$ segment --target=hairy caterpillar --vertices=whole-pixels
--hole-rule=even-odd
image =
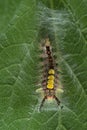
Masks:
[[[58,105],[60,105],[60,101],[58,97],[56,95],[57,91],[63,92],[63,91],[59,84],[58,77],[58,73],[56,69],[55,59],[54,58],[53,54],[52,49],[49,38],[48,37],[44,39],[43,44],[44,58],[43,56],[44,62],[44,67],[45,69],[43,75],[43,79],[41,84],[41,88],[37,90],[37,92],[39,91],[43,91],[44,95],[44,96],[41,102],[39,109],[41,110],[42,107],[46,99],[55,99]]]

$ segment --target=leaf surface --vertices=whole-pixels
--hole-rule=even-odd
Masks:
[[[0,1],[0,19],[1,17],[0,24],[0,130],[86,130],[87,128],[87,83],[87,0],[48,0],[44,1],[26,0],[25,1],[21,0],[17,1],[7,0],[3,0],[5,1]],[[41,39],[42,35],[44,36],[45,32],[52,36],[54,42],[52,44],[54,48],[60,49],[61,54],[60,58],[61,60],[61,64],[63,75],[62,74],[63,80],[63,86],[64,92],[62,95],[61,101],[63,106],[63,109],[58,108],[57,110],[52,110],[51,108],[46,111],[38,112],[37,109],[39,106],[40,95],[36,94],[36,89],[39,88],[36,84],[41,80],[39,72],[40,65],[39,52],[39,44],[38,39]],[[57,56],[60,53],[56,52],[56,53]]]

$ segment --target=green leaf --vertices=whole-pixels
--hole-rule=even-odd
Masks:
[[[17,1],[9,0],[0,1],[0,16],[1,20],[0,21],[0,130],[87,130],[87,88],[86,90],[87,84],[87,1],[85,0],[41,0],[36,1],[34,0],[21,0]],[[63,72],[62,77],[63,81],[62,81],[64,92],[60,97],[61,103],[63,105],[63,109],[60,109],[60,107],[55,108],[55,102],[53,105],[46,102],[43,107],[44,107],[41,112],[38,112],[38,108],[42,99],[41,95],[37,94],[36,91],[39,87],[38,84],[41,80],[42,73],[39,72],[42,71],[42,67],[40,67],[40,61],[39,54],[40,56],[40,51],[39,47],[41,39],[47,35],[49,35],[52,43],[53,48],[56,49],[56,54],[60,59],[60,66]],[[46,108],[47,110],[43,109]]]

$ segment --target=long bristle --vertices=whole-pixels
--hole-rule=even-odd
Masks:
[[[50,46],[50,43],[49,38],[46,38],[45,41],[45,46]]]

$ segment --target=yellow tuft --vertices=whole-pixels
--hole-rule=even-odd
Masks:
[[[48,73],[51,74],[55,74],[55,71],[52,69],[50,69]]]
[[[52,75],[51,75],[47,77],[49,78],[47,79],[54,80],[54,76]]]
[[[52,84],[48,84],[47,87],[49,89],[53,89],[54,87],[54,85]]]
[[[54,80],[48,80],[47,83],[50,84],[54,84]]]

